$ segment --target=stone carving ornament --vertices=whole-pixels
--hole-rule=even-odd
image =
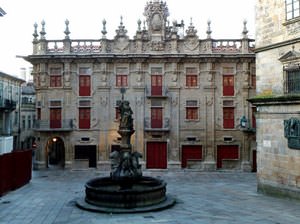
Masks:
[[[300,120],[297,118],[291,117],[293,118],[287,119],[289,120],[284,120],[284,137],[288,139],[288,147],[292,149],[300,149]]]

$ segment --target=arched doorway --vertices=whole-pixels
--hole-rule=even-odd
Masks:
[[[65,149],[63,140],[59,137],[53,137],[49,139],[47,143],[46,154],[46,158],[47,168],[56,167],[64,167],[65,165]]]

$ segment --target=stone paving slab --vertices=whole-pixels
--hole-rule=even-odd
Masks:
[[[42,170],[33,172],[33,177],[30,183],[18,189],[0,197],[0,224],[80,224],[84,223],[93,224],[161,224],[236,224],[300,224],[300,201],[266,196],[256,192],[256,174],[239,172],[203,172],[181,171],[176,172],[166,171],[145,171],[143,176],[151,176],[164,179],[167,183],[167,193],[175,197],[177,201],[176,205],[163,211],[132,214],[116,214],[96,213],[82,210],[75,206],[75,200],[79,197],[84,197],[85,184],[90,178],[107,176],[109,172],[101,172],[97,170]]]

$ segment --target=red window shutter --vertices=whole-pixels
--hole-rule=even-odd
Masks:
[[[60,87],[62,86],[61,77],[60,75],[51,75],[50,78],[50,87]]]
[[[186,75],[186,86],[189,87],[196,87],[197,85],[197,75]]]
[[[50,111],[50,128],[61,128],[61,108],[51,108]]]
[[[122,75],[120,74],[116,76],[116,86],[119,87],[124,87],[128,86],[128,76],[126,75]]]
[[[162,108],[151,108],[151,128],[162,128],[163,124],[162,119]]]
[[[151,95],[154,96],[162,96],[162,75],[152,75],[151,78]]]
[[[223,96],[234,96],[234,76],[232,75],[224,75],[223,78]]]
[[[80,75],[79,78],[79,96],[90,96],[91,94],[91,83],[90,76],[88,75]]]
[[[197,120],[198,118],[198,108],[191,108],[187,107],[186,110],[186,119],[189,120]]]
[[[79,128],[84,129],[89,129],[90,127],[90,108],[79,108]]]
[[[234,128],[234,108],[232,107],[225,107],[227,108],[223,108],[223,128]]]

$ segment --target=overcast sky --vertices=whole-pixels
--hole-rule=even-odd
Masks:
[[[65,19],[69,19],[70,38],[79,39],[97,39],[101,38],[102,20],[106,19],[107,38],[113,38],[120,23],[120,16],[123,16],[123,23],[128,31],[128,36],[132,39],[137,29],[137,20],[141,18],[142,22],[146,18],[143,16],[144,8],[148,0],[75,0],[0,0],[0,6],[7,14],[0,18],[0,71],[20,77],[20,68],[24,66],[27,70],[31,65],[20,58],[16,58],[16,54],[23,56],[32,54],[33,25],[36,21],[39,24],[38,31],[39,33],[41,28],[40,21],[45,20],[46,39],[64,39]],[[248,36],[255,39],[255,0],[166,0],[170,15],[169,20],[171,25],[173,20],[181,21],[183,19],[185,23],[185,30],[188,26],[192,17],[194,27],[198,30],[198,36],[202,39],[206,37],[207,20],[211,20],[212,38],[218,39],[229,38],[240,38],[243,27],[243,21],[247,19]]]

